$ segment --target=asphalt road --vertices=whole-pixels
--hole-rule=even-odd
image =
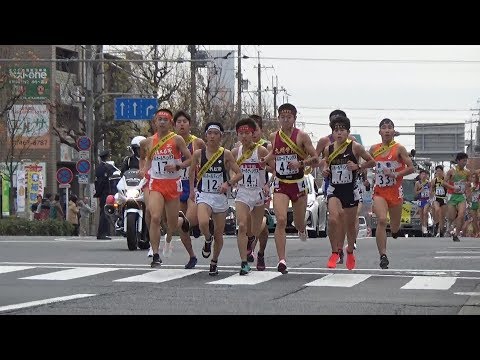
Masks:
[[[146,250],[128,251],[125,238],[116,237],[111,240],[97,240],[93,237],[0,237],[0,314],[53,314],[58,315],[113,314],[326,314],[363,314],[374,315],[433,314],[437,315],[464,314],[480,314],[480,239],[463,238],[457,244],[449,238],[388,238],[389,270],[379,269],[379,260],[374,237],[359,239],[356,253],[357,265],[355,270],[349,272],[343,264],[334,269],[325,268],[331,249],[327,238],[317,238],[302,242],[296,237],[287,238],[287,262],[290,273],[282,275],[276,271],[277,257],[272,233],[266,252],[267,269],[263,272],[256,271],[254,262],[252,272],[246,276],[238,276],[240,264],[235,237],[227,235],[219,263],[219,274],[216,278],[208,275],[209,260],[201,257],[202,239],[194,239],[194,246],[199,262],[194,270],[183,269],[189,258],[180,241],[174,237],[175,250],[170,258],[162,257],[163,263],[161,269],[150,269]]]

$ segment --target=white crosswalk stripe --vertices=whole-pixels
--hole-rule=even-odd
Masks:
[[[268,281],[282,275],[282,274],[278,272],[262,271],[253,271],[248,274],[243,276],[239,275],[238,273],[223,279],[214,281],[208,282],[208,284],[235,285],[256,285],[263,282]]]
[[[414,276],[408,283],[401,287],[401,289],[432,290],[448,290],[455,282],[457,278],[455,277],[446,277],[424,276]]]
[[[117,282],[148,282],[159,283],[181,278],[184,277],[195,274],[205,270],[185,269],[160,269],[162,270],[151,271],[144,274],[129,277],[116,280],[113,281]]]
[[[179,269],[163,268],[155,270],[144,268],[84,267],[50,266],[29,266],[7,265],[0,267],[0,274],[5,274],[27,270],[37,270],[54,269],[54,271],[36,275],[17,278],[23,280],[52,280],[63,281],[79,279],[109,272],[118,273],[128,271],[135,272],[139,275],[130,276],[116,279],[106,278],[108,281],[128,283],[162,283],[187,277],[200,273],[206,274],[209,269]],[[295,277],[296,279],[309,278],[314,280],[300,285],[308,287],[324,287],[351,288],[362,285],[369,278],[369,285],[375,284],[375,280],[386,276],[405,279],[400,290],[448,290],[452,288],[458,279],[470,279],[478,281],[479,277],[446,276],[429,274],[419,275],[412,273],[408,274],[384,274],[336,273],[296,272],[284,276],[289,279]],[[237,271],[231,276],[232,270],[223,270],[215,280],[210,277],[202,275],[198,278],[201,283],[208,285],[230,285],[234,286],[257,285],[282,277],[282,274],[276,271],[251,271],[247,276],[240,276]]]
[[[305,284],[305,286],[319,286],[340,287],[352,287],[362,282],[371,277],[371,275],[365,274],[330,274],[318,279],[313,281],[309,283]]]
[[[49,273],[20,278],[20,279],[37,280],[68,280],[77,279],[83,277],[95,275],[102,273],[119,270],[115,268],[96,268],[94,267],[90,268],[84,267],[80,267],[82,268],[78,268],[62,270]]]

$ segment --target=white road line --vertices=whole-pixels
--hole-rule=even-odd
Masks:
[[[331,274],[306,284],[303,286],[319,286],[340,287],[352,287],[368,279],[372,275],[364,274]]]
[[[143,274],[129,277],[116,280],[113,282],[148,282],[159,283],[181,278],[184,277],[189,276],[202,271],[203,270],[187,269],[163,269],[159,270],[153,271]]]
[[[480,251],[436,251],[436,253],[441,254],[480,254]]]
[[[446,247],[449,249],[480,249],[480,246],[448,246],[450,247]]]
[[[19,279],[38,280],[68,280],[95,275],[102,273],[118,270],[117,268],[88,268],[85,267],[81,268],[77,268],[64,270],[43,274],[25,277]]]
[[[78,294],[74,295],[53,298],[35,301],[4,306],[0,306],[0,312],[5,311],[13,310],[30,307],[43,305],[51,303],[66,301],[89,297],[96,296],[96,294]]]
[[[480,296],[480,292],[455,292],[454,294],[456,295],[471,296]]]
[[[36,268],[34,267],[36,266],[0,266],[0,274],[2,273],[6,273],[23,270]]]
[[[126,264],[104,263],[62,263],[58,262],[54,263],[50,262],[0,262],[0,265],[28,265],[38,267],[46,267],[63,266],[67,267],[92,266],[104,266],[121,268],[128,267],[148,269],[152,269],[149,264]],[[424,273],[427,275],[430,273],[434,273],[438,272],[443,274],[446,273],[452,275],[452,272],[480,273],[480,269],[394,269],[382,270],[378,268],[355,268],[355,271],[371,271],[375,273],[412,273],[419,274]],[[290,273],[296,270],[305,271],[318,271],[331,273],[332,271],[337,272],[350,272],[352,271],[345,268],[337,268],[333,270],[329,268],[317,267],[288,267],[289,273]],[[238,265],[219,265],[218,269],[238,269]],[[164,264],[163,266],[184,268],[184,264]],[[210,265],[197,265],[196,268],[203,268],[208,269]],[[267,269],[276,271],[276,267],[267,267]]]
[[[242,276],[241,277],[238,273],[226,278],[216,281],[208,282],[208,284],[231,285],[255,285],[264,282],[268,281],[282,275],[280,272],[253,271],[246,275]]]
[[[455,282],[457,278],[455,277],[444,277],[422,276],[414,276],[408,283],[401,287],[401,289],[438,290],[448,290]]]
[[[480,259],[480,256],[436,256],[435,259]]]

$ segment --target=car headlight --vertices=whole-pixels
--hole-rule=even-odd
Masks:
[[[137,198],[140,194],[140,191],[137,189],[128,189],[126,193],[126,197],[129,198],[133,198],[133,199]]]

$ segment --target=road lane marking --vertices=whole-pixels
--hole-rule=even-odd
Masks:
[[[0,266],[0,274],[2,273],[6,273],[23,270],[36,268],[34,267],[36,266]]]
[[[480,292],[456,292],[453,294],[457,295],[472,296],[480,296]]]
[[[13,310],[30,307],[39,306],[52,303],[65,301],[79,299],[89,297],[96,296],[96,294],[78,294],[74,295],[52,298],[22,303],[4,306],[0,306],[0,312],[5,311]]]
[[[473,250],[467,251],[460,251],[456,250],[458,251],[436,251],[436,253],[441,254],[480,254],[480,251],[471,251]]]
[[[352,287],[368,279],[372,275],[364,274],[331,274],[306,284],[303,286],[318,286],[339,287]]]
[[[480,259],[480,256],[436,256],[433,258],[438,259]]]
[[[280,272],[260,271],[252,271],[248,274],[242,276],[238,273],[223,279],[214,281],[208,282],[208,284],[228,285],[254,285],[268,281],[282,275]]]
[[[401,287],[401,289],[407,289],[430,290],[448,290],[455,282],[457,278],[455,277],[445,277],[423,276],[414,276],[408,283]]]
[[[20,279],[35,280],[70,280],[90,276],[112,271],[119,270],[116,268],[90,268],[84,267],[82,268],[78,268],[62,270],[49,273],[20,278]]]
[[[151,271],[144,274],[133,276],[116,280],[113,282],[148,282],[159,283],[181,278],[184,277],[189,276],[202,271],[203,270],[187,269],[159,269],[161,270]]]

